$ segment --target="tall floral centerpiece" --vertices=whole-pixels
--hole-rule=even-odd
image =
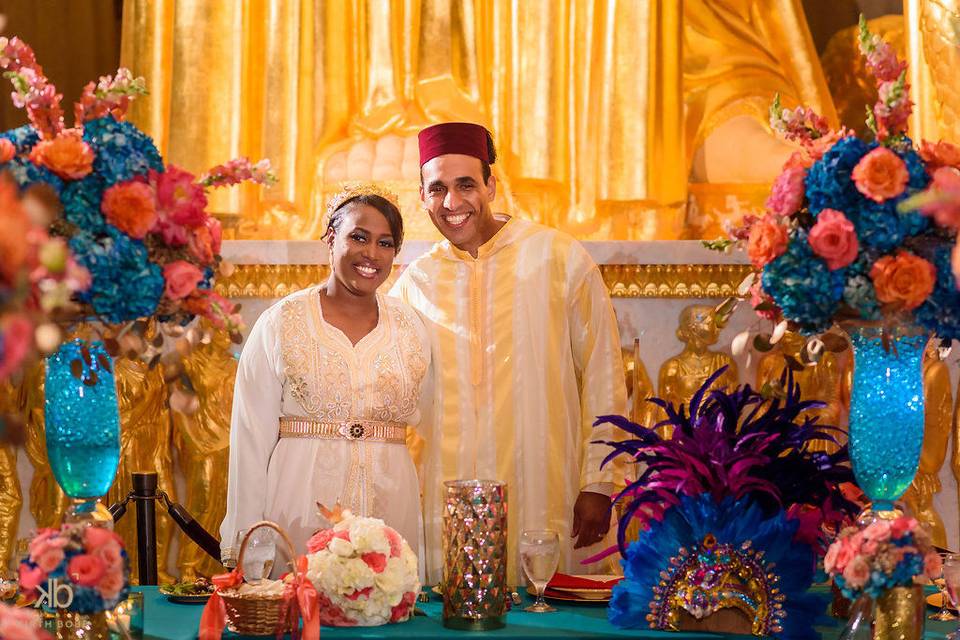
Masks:
[[[777,99],[771,109],[772,128],[800,146],[775,180],[765,216],[748,218],[732,232],[733,241],[744,246],[757,272],[744,287],[759,315],[816,335],[839,323],[849,337],[855,361],[849,425],[850,453],[857,482],[873,503],[873,513],[889,513],[914,478],[922,445],[924,405],[921,359],[931,334],[947,342],[960,336],[960,296],[951,266],[951,250],[956,238],[955,224],[930,210],[910,210],[903,201],[927,188],[939,167],[960,165],[960,150],[946,143],[914,145],[905,132],[912,105],[906,81],[906,64],[897,59],[892,47],[870,32],[861,19],[860,48],[879,87],[879,98],[866,117],[874,138],[861,139],[844,130],[830,131],[824,119],[808,109],[783,109]],[[801,356],[807,362],[790,362],[801,367],[816,360],[823,349],[845,349],[846,341],[828,334],[811,338]],[[757,337],[754,343],[768,346],[775,332]]]
[[[30,47],[17,38],[0,38],[0,67],[13,85],[13,103],[26,109],[30,124],[0,134],[0,171],[9,174],[22,191],[45,189],[59,209],[47,225],[48,233],[66,247],[89,281],[61,301],[73,304],[73,317],[92,324],[99,339],[66,342],[49,358],[46,375],[46,439],[48,455],[58,483],[76,503],[73,514],[90,512],[111,484],[119,461],[119,424],[112,360],[120,351],[158,363],[170,335],[182,340],[184,328],[197,316],[206,317],[214,326],[236,334],[241,321],[233,305],[213,291],[214,280],[221,269],[221,224],[207,213],[206,189],[233,184],[245,179],[261,182],[272,180],[268,164],[236,159],[199,178],[171,164],[165,164],[151,138],[123,118],[132,99],[145,92],[144,82],[124,69],[88,84],[74,108],[75,126],[65,127],[60,95],[45,76]],[[147,342],[147,320],[151,320],[157,333]]]

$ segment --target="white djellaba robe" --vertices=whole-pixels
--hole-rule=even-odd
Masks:
[[[244,346],[237,371],[231,423],[227,511],[220,529],[223,559],[235,559],[240,548],[237,534],[261,519],[273,520],[289,532],[298,554],[306,553],[306,542],[320,527],[331,526],[318,514],[317,502],[332,508],[338,501],[355,514],[380,518],[397,530],[417,553],[422,547],[420,496],[415,466],[405,444],[357,440],[278,437],[280,417],[306,418],[335,423],[368,420],[416,425],[421,421],[420,396],[428,398],[431,353],[428,334],[417,312],[397,299],[378,295],[379,317],[377,326],[354,346],[343,332],[323,320],[319,286],[289,295],[269,308],[258,318]]]
[[[424,506],[428,578],[432,583],[440,578],[445,480],[475,478],[506,482],[508,507],[508,582],[518,584],[517,542],[522,529],[554,529],[561,535],[560,570],[575,573],[610,572],[607,562],[584,566],[580,561],[613,543],[613,531],[603,543],[574,551],[571,533],[574,503],[581,490],[608,494],[623,481],[621,464],[600,466],[611,447],[594,443],[623,437],[609,423],[593,428],[597,415],[626,414],[626,390],[616,316],[600,271],[581,244],[565,233],[526,220],[500,217],[506,224],[479,249],[476,259],[444,239],[406,268],[390,293],[407,301],[425,317],[431,333],[435,379],[431,418],[421,431],[425,441],[423,456]]]

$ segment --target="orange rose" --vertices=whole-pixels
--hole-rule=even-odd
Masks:
[[[909,173],[903,160],[887,147],[878,147],[865,155],[854,168],[851,175],[859,192],[878,203],[897,196],[903,193],[909,179]]]
[[[870,276],[875,286],[877,299],[883,303],[899,305],[903,310],[911,310],[921,305],[932,292],[936,279],[936,270],[933,264],[926,260],[906,251],[900,250],[893,256],[888,255],[881,258],[874,264],[870,272]]]
[[[788,241],[787,230],[769,217],[758,220],[752,227],[748,237],[747,253],[751,261],[756,268],[760,269],[786,251]]]
[[[937,168],[946,166],[960,168],[960,147],[944,141],[940,141],[936,143],[931,143],[927,141],[922,141],[920,147],[919,152],[921,157],[928,165],[928,173],[932,174]]]
[[[63,132],[53,139],[41,141],[34,146],[30,154],[30,158],[34,163],[45,167],[63,179],[76,180],[83,178],[91,172],[94,159],[94,153],[87,143],[83,141],[82,137],[79,131],[71,129]]]
[[[0,138],[0,163],[5,163],[13,159],[16,154],[16,147],[11,141],[5,138]]]
[[[101,203],[101,210],[108,222],[112,224],[131,237],[138,239],[143,239],[155,223],[157,217],[153,192],[147,184],[137,181],[130,181],[113,185],[105,191]]]

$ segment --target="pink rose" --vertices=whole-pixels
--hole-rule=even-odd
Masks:
[[[381,573],[386,569],[387,559],[384,554],[377,552],[369,552],[362,554],[361,558],[374,573]]]
[[[124,578],[122,572],[116,571],[104,574],[96,586],[97,590],[104,599],[109,602],[117,598],[124,586]]]
[[[156,194],[157,208],[159,216],[163,219],[183,227],[195,227],[203,224],[206,216],[205,210],[207,203],[203,187],[195,183],[193,174],[183,170],[171,164],[163,172],[149,171],[148,179]]]
[[[221,251],[222,237],[222,227],[220,221],[212,216],[208,216],[205,221],[205,225],[210,234],[211,242],[211,248],[214,255],[219,255]]]
[[[116,533],[108,529],[101,527],[89,527],[85,529],[83,541],[85,550],[90,553],[97,549],[106,545],[114,544],[122,546],[121,539]]]
[[[829,269],[834,270],[845,267],[852,263],[856,258],[859,248],[858,240],[853,223],[849,221],[843,213],[832,209],[824,209],[818,215],[815,222],[808,235],[808,241],[814,253],[824,259]]]
[[[854,589],[862,588],[866,583],[870,575],[870,566],[863,558],[858,556],[843,570],[843,577],[848,586]]]
[[[313,535],[307,542],[307,549],[309,553],[316,553],[327,548],[331,539],[333,538],[333,529],[322,529]]]
[[[67,572],[72,582],[82,586],[95,586],[105,574],[105,567],[103,561],[99,558],[93,555],[87,554],[81,554],[73,557],[69,562]]]
[[[828,549],[823,561],[824,569],[828,574],[833,573],[842,544],[838,541],[831,544]]]
[[[877,551],[879,547],[879,543],[875,540],[867,540],[862,547],[862,552],[867,555],[870,556],[874,555]]]
[[[881,146],[874,149],[862,157],[851,173],[852,178],[859,192],[876,202],[883,202],[902,194],[909,180],[909,173],[903,160],[895,153],[889,149]]]
[[[924,573],[930,580],[934,580],[940,577],[942,573],[942,559],[939,554],[935,552],[930,552],[924,558]]]
[[[843,571],[857,555],[858,551],[858,547],[851,544],[849,540],[843,540],[835,562],[835,568],[839,571]]]
[[[123,562],[122,551],[120,545],[114,542],[102,545],[93,551],[93,555],[97,558],[102,561],[107,571],[122,570]]]
[[[884,520],[877,520],[866,527],[863,532],[863,537],[867,540],[874,540],[878,542],[885,542],[889,540],[891,536],[891,526],[889,522]]]
[[[952,167],[940,167],[933,172],[932,180],[928,188],[924,193],[926,201],[920,205],[920,211],[925,215],[933,217],[938,226],[953,229],[960,227],[960,170]]]
[[[49,574],[55,570],[65,558],[64,553],[62,549],[53,546],[49,546],[39,554],[35,562],[43,571]]]
[[[32,592],[46,581],[47,575],[40,567],[31,567],[24,563],[19,566],[19,574],[18,579],[20,587],[26,592]]]
[[[796,213],[801,207],[805,191],[804,181],[807,171],[801,166],[792,165],[784,169],[775,180],[772,187],[771,193],[766,202],[767,208],[778,216],[785,217]]]
[[[163,273],[166,284],[165,295],[172,300],[179,300],[185,298],[193,292],[204,276],[199,268],[188,262],[180,260],[164,265]]]
[[[911,532],[916,528],[917,522],[916,520],[907,516],[902,516],[895,519],[890,525],[890,533],[893,538],[898,539]]]
[[[788,240],[787,231],[783,226],[778,224],[770,217],[765,217],[754,224],[750,231],[747,248],[748,256],[755,267],[760,269],[786,251]]]
[[[403,621],[407,619],[413,607],[416,598],[416,594],[412,592],[406,592],[403,596],[400,602],[391,609],[391,615],[390,622],[394,623]]]
[[[389,543],[391,551],[390,552],[390,557],[400,557],[402,550],[402,539],[398,532],[391,528],[385,526],[384,533]]]

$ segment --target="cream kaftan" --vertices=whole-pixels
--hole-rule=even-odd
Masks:
[[[506,481],[508,494],[509,581],[517,584],[516,541],[522,528],[551,528],[561,532],[561,570],[588,572],[578,561],[602,548],[598,545],[574,553],[570,536],[574,503],[580,490],[595,490],[623,480],[611,466],[600,472],[601,462],[610,449],[590,442],[614,438],[612,426],[591,427],[598,415],[626,413],[626,391],[616,317],[600,272],[583,247],[570,236],[533,222],[512,218],[473,257],[443,240],[403,272],[391,294],[406,300],[427,318],[433,344],[433,365],[436,372],[433,417],[422,433],[426,441],[423,460],[425,525],[428,580],[440,579],[443,480],[476,478]]]
[[[227,513],[220,529],[224,558],[236,558],[235,534],[261,519],[275,520],[289,532],[299,553],[304,553],[306,540],[325,523],[318,514],[317,501],[331,508],[337,501],[357,514],[378,517],[397,530],[416,551],[421,546],[419,488],[415,468],[405,444],[342,439],[278,438],[278,422],[281,416],[307,418],[334,423],[368,420],[418,425],[421,390],[428,385],[430,362],[429,340],[422,321],[412,308],[393,298],[378,295],[379,315],[377,327],[354,346],[343,332],[323,320],[318,286],[290,295],[266,310],[257,320],[244,347],[236,376],[231,429]]]

